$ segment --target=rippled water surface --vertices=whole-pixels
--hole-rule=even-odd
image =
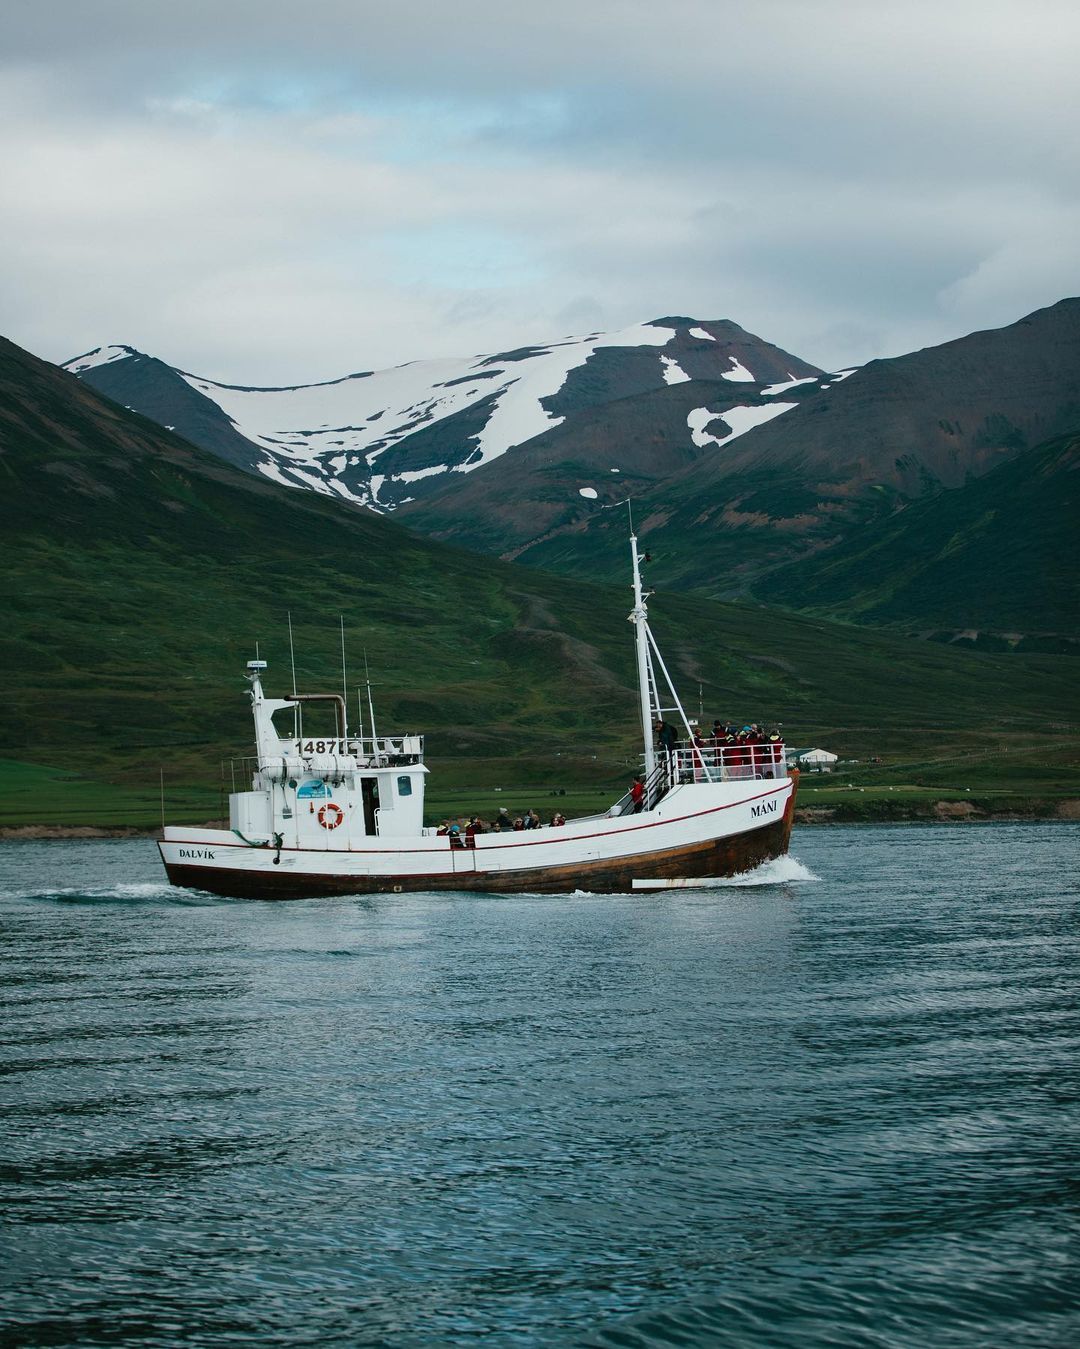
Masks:
[[[394,896],[267,905],[176,892],[161,881],[153,845],[138,840],[0,845],[3,1022],[0,1028],[0,1203],[3,1342],[16,1345],[184,1344],[734,1346],[1065,1346],[1080,1342],[1078,825],[818,829],[797,832],[796,856],[739,885],[617,897]]]

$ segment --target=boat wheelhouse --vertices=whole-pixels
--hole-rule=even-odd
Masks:
[[[275,898],[434,890],[513,892],[625,891],[684,885],[703,878],[734,876],[788,851],[798,773],[789,772],[782,744],[725,746],[701,742],[684,710],[649,625],[636,536],[631,536],[635,639],[644,754],[640,801],[628,792],[603,813],[540,829],[458,835],[423,825],[426,768],[422,735],[375,735],[373,713],[368,735],[349,733],[346,699],[339,694],[296,694],[268,699],[262,685],[266,661],[248,662],[256,753],[249,762],[251,788],[230,794],[228,830],[166,825],[158,848],[171,883],[235,897]],[[302,713],[314,704],[333,708],[334,734],[320,737],[303,734]],[[668,748],[654,744],[654,724],[673,713],[685,734]],[[287,734],[274,721],[285,713],[294,719]]]

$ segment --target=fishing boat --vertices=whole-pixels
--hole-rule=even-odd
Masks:
[[[788,851],[798,774],[789,770],[782,743],[730,747],[703,742],[684,710],[651,629],[637,537],[631,533],[634,628],[643,753],[638,785],[602,813],[539,829],[461,834],[424,826],[426,767],[421,734],[376,735],[372,705],[367,732],[349,733],[345,694],[294,692],[282,698],[267,698],[262,687],[267,662],[255,658],[246,665],[256,737],[250,788],[229,795],[229,829],[166,826],[158,846],[170,883],[232,897],[271,899],[438,890],[498,892],[621,892],[682,886],[745,872]],[[303,734],[302,713],[311,708],[333,709],[334,733],[320,737]],[[658,748],[654,729],[668,714],[676,718],[675,735]],[[290,731],[278,730],[274,718],[287,714],[294,719]]]

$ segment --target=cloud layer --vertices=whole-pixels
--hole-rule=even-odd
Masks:
[[[1056,0],[860,4],[847,0],[671,0],[662,7],[635,0],[553,0],[536,7],[461,1],[315,0],[301,8],[274,0],[148,5],[142,0],[10,1],[0,19],[0,243],[7,264],[0,291],[4,333],[54,361],[108,340],[132,343],[189,369],[239,383],[318,379],[422,357],[485,351],[676,313],[732,319],[818,364],[836,367],[998,325],[1080,289],[1079,10]]]

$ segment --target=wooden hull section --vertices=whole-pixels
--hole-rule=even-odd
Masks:
[[[794,791],[782,817],[767,825],[718,838],[630,856],[514,870],[386,875],[322,875],[293,871],[251,870],[164,862],[169,881],[176,886],[200,889],[228,897],[259,899],[290,899],[349,895],[441,891],[500,893],[566,893],[578,890],[597,893],[630,893],[635,880],[732,877],[785,854],[789,847],[794,801]]]

